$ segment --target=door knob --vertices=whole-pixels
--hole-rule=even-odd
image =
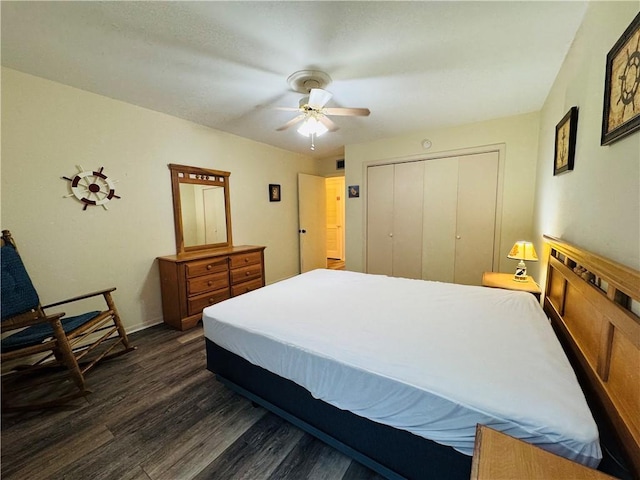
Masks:
[[[461,236],[460,235],[456,235],[456,239],[461,239]]]
[[[304,233],[302,234],[306,233],[306,230],[305,229],[301,229],[300,228],[299,233]]]

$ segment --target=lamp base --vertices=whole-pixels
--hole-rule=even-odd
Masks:
[[[528,277],[527,275],[527,271],[525,263],[521,260],[518,265],[515,272],[514,277],[514,281],[523,282],[527,282]]]

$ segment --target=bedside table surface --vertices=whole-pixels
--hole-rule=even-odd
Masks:
[[[527,277],[527,282],[522,282],[514,280],[514,274],[509,273],[491,272],[483,272],[482,285],[488,287],[501,288],[511,290],[522,291],[537,294],[541,294],[541,289],[535,282],[531,276]]]

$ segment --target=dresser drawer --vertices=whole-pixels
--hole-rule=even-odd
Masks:
[[[192,297],[188,299],[188,315],[195,315],[201,313],[204,308],[224,300],[230,298],[229,288],[225,288],[220,290],[210,292]]]
[[[263,246],[243,245],[198,250],[158,257],[162,299],[162,310],[164,322],[180,330],[184,330],[195,327],[202,317],[202,310],[208,306],[226,300],[232,296],[231,285],[234,285],[234,296],[264,286]],[[235,273],[231,276],[232,268]]]
[[[239,254],[230,256],[230,268],[237,268],[248,265],[259,264],[262,262],[262,256],[261,252],[248,252],[250,253]]]
[[[206,260],[189,262],[185,264],[185,271],[188,278],[202,275],[210,273],[224,272],[227,271],[228,257],[218,257]]]
[[[263,285],[262,278],[231,286],[232,295],[234,297],[248,292],[254,290],[261,288]]]
[[[227,271],[223,271],[223,272],[195,277],[187,281],[187,295],[193,295],[208,291],[217,290],[228,287],[229,285],[229,279]]]
[[[231,284],[234,285],[247,281],[255,279],[262,279],[262,264],[257,264],[231,270]]]

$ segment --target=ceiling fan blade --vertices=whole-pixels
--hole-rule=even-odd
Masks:
[[[366,108],[326,108],[322,110],[325,115],[344,116],[366,116],[370,115],[370,110]]]
[[[305,114],[301,114],[292,119],[282,126],[276,129],[276,131],[282,131],[287,129],[293,125],[301,121],[305,118]]]
[[[327,128],[329,132],[334,132],[340,128],[331,120],[327,117],[323,115],[322,115],[318,117],[318,121],[323,124]]]
[[[300,108],[298,107],[273,107],[274,110],[285,111],[300,111]]]
[[[309,106],[315,109],[320,109],[331,99],[332,95],[331,93],[327,91],[322,89],[317,89],[315,88],[310,91],[308,103]]]

